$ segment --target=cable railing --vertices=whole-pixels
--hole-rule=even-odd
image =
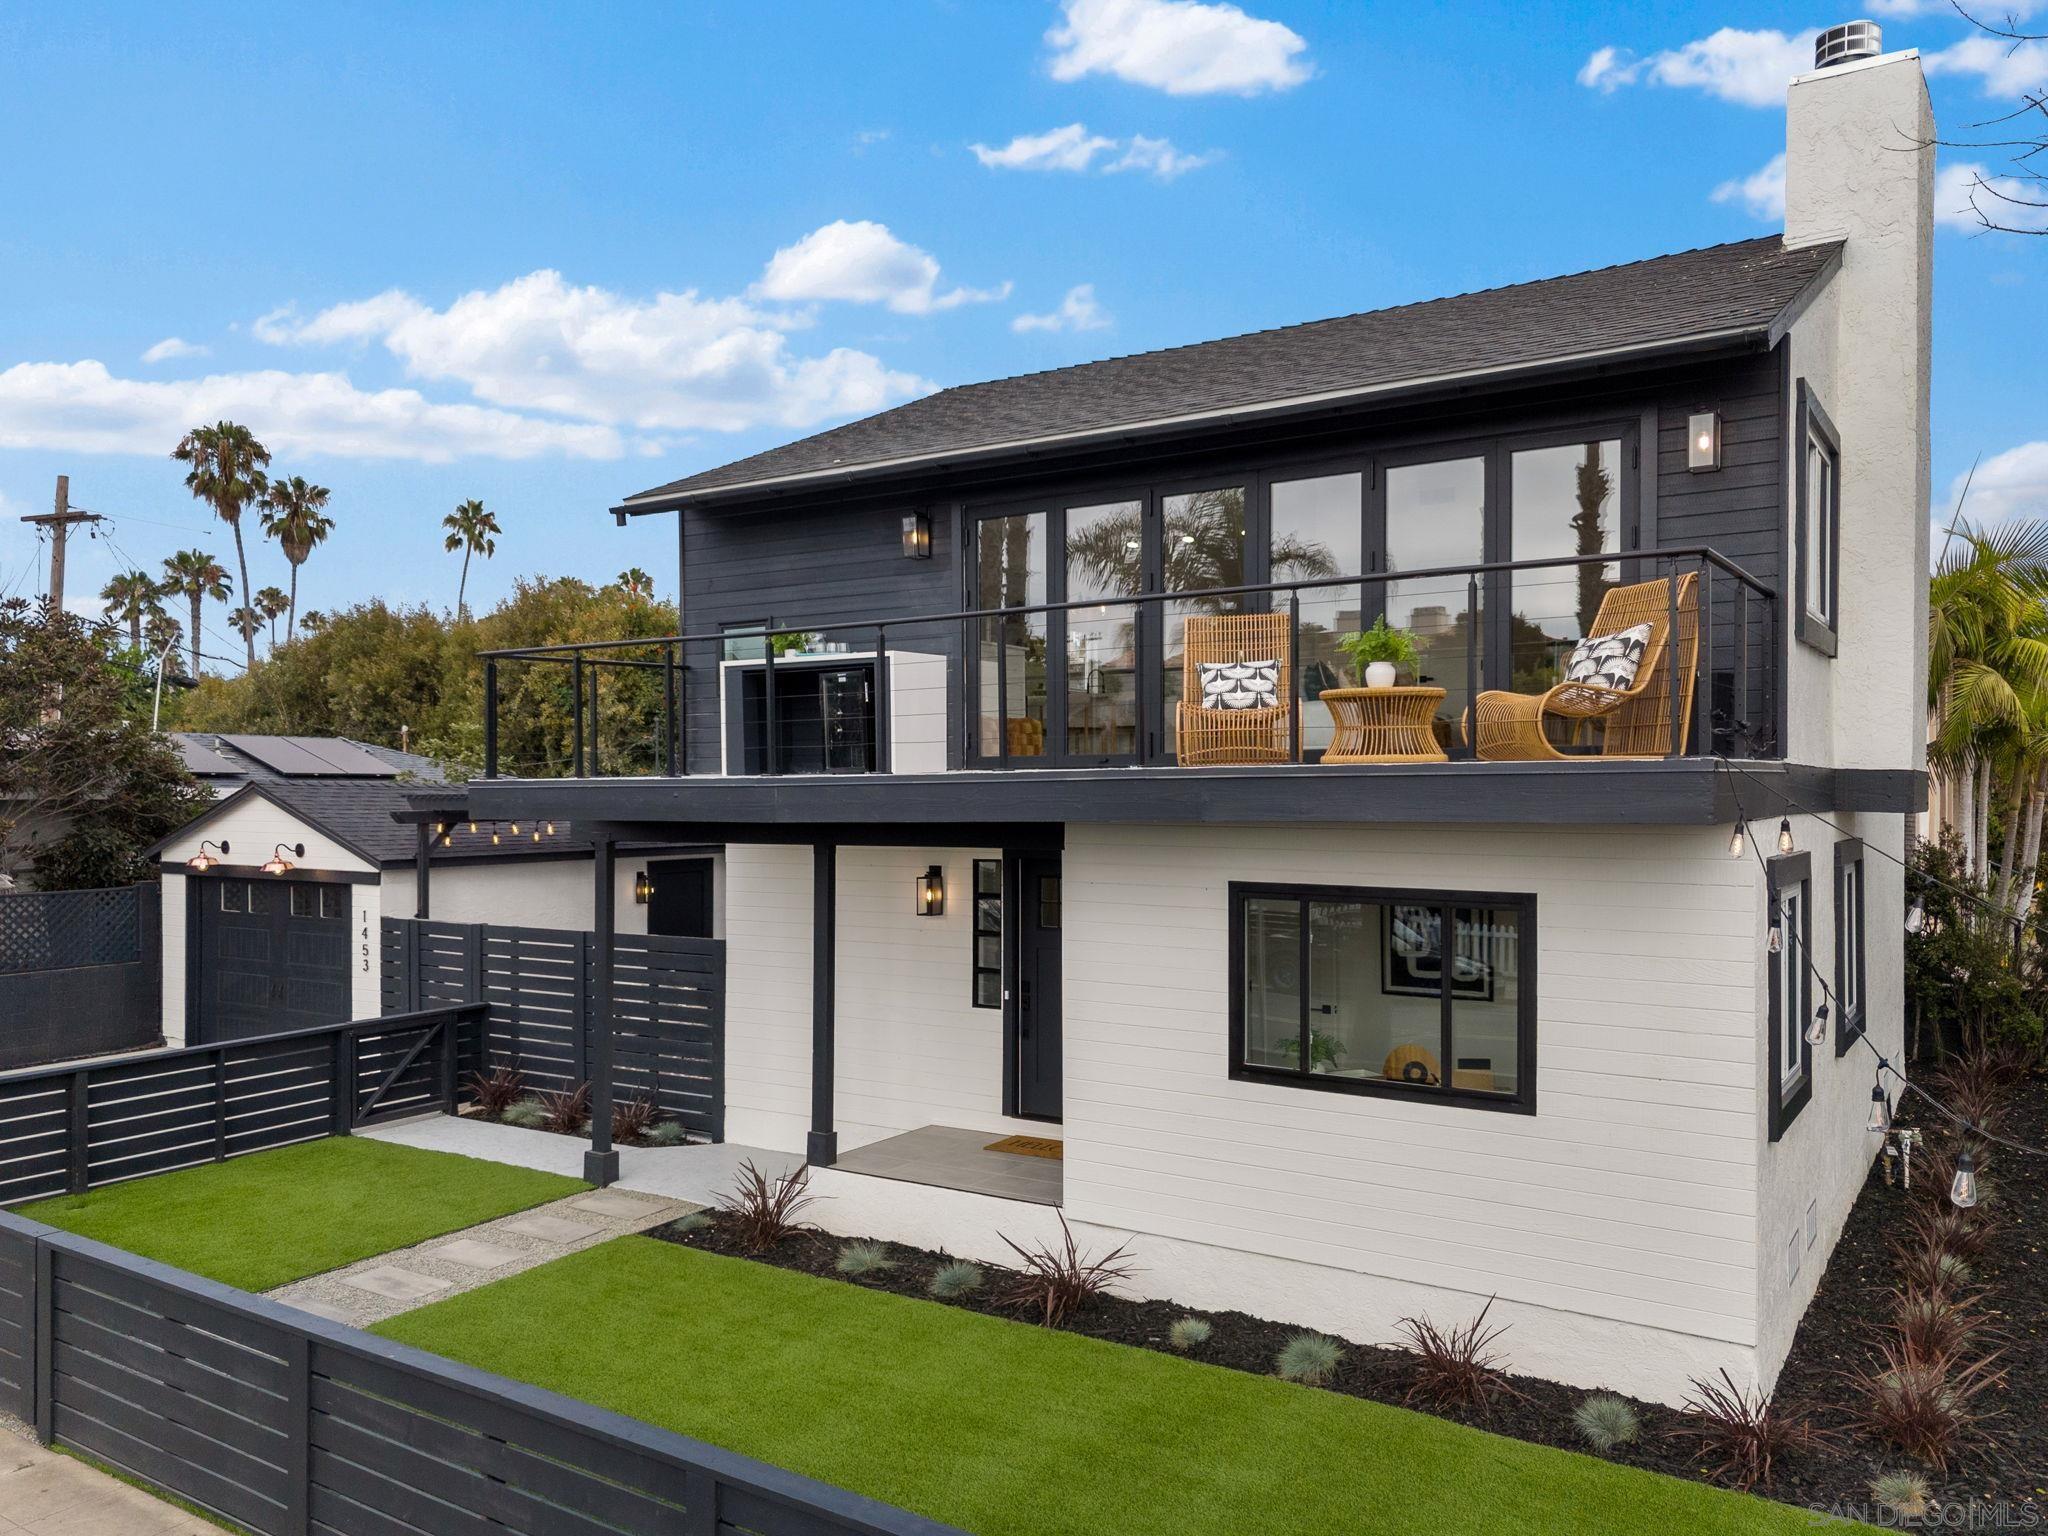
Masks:
[[[1668,584],[1665,636],[1680,635],[1680,579],[1695,577],[1686,617],[1696,620],[1697,645],[1664,644],[1656,665],[1667,670],[1661,753],[1629,755],[1769,757],[1777,754],[1779,620],[1776,589],[1709,546],[1693,545],[1353,573],[849,619],[793,620],[771,615],[757,625],[612,640],[564,642],[484,651],[484,777],[496,778],[509,760],[517,778],[550,776],[523,770],[562,765],[573,778],[690,774],[689,703],[691,675],[736,664],[760,676],[758,723],[760,773],[790,773],[790,734],[777,684],[778,671],[892,657],[890,635],[952,633],[941,646],[960,688],[968,730],[958,755],[972,768],[1072,766],[1075,759],[1161,765],[1173,763],[1171,691],[1178,682],[1178,634],[1188,618],[1227,613],[1284,613],[1293,675],[1289,682],[1288,758],[1304,756],[1303,705],[1319,702],[1303,685],[1304,611],[1326,658],[1338,634],[1325,618],[1344,617],[1344,634],[1368,630],[1376,617],[1430,613],[1427,664],[1463,675],[1429,675],[1459,702],[1437,725],[1452,758],[1474,756],[1471,709],[1481,693],[1558,671],[1589,618],[1583,611],[1518,612],[1516,577],[1549,572],[1555,581],[1592,568],[1602,573],[1594,589],[1661,580]],[[1083,662],[1085,672],[1136,680],[1129,750],[1091,753],[1012,750],[1013,666],[1037,666],[1037,723],[1050,736],[1051,716],[1064,711],[1068,659],[1053,646],[1076,616],[1089,637],[1100,633],[1084,621],[1128,613],[1128,666]],[[561,668],[567,694],[568,750],[500,752],[507,664]],[[890,772],[890,700],[873,697],[867,771]],[[627,715],[626,728],[604,741],[602,683],[608,676],[634,685],[639,701],[612,710]],[[1041,653],[1034,663],[1009,642],[1013,633],[1031,632]],[[712,666],[691,668],[692,648],[711,648]],[[1691,678],[1680,677],[1681,651],[1692,649]],[[1447,596],[1443,604],[1416,603],[1418,595]],[[1355,592],[1356,609],[1330,610]],[[863,651],[832,637],[869,641]]]

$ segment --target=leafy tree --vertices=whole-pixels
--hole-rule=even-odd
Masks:
[[[296,594],[300,568],[315,547],[326,540],[334,525],[332,518],[323,514],[331,493],[327,488],[309,483],[303,477],[293,476],[272,481],[263,495],[261,520],[264,533],[278,540],[291,568],[288,604],[287,645],[294,639],[297,621]]]
[[[466,579],[472,555],[480,555],[487,560],[495,554],[495,536],[502,532],[494,513],[487,510],[479,500],[472,499],[459,504],[455,511],[444,518],[442,526],[449,531],[443,543],[446,551],[453,552],[459,549],[464,553],[455,616],[460,620],[465,614]]]
[[[255,596],[255,609],[269,625],[270,652],[275,653],[275,618],[289,612],[291,600],[286,592],[274,586],[262,588]]]
[[[2028,976],[2010,924],[1985,920],[1989,893],[1969,872],[1961,842],[1952,834],[1940,843],[1922,843],[1915,851],[1907,878],[1908,900],[1919,899],[1925,913],[1919,929],[1905,938],[1906,992],[1910,1025],[1909,1052],[1916,1056],[1974,1053],[1986,1045],[2023,1045],[2038,1048],[2043,1036],[2043,998],[2038,975]]]
[[[202,628],[202,604],[207,597],[226,602],[230,594],[232,583],[228,574],[212,555],[196,549],[178,552],[164,561],[164,592],[182,594],[190,601],[191,623],[187,634],[190,648],[191,672],[194,679],[200,677],[200,639]]]
[[[270,462],[270,453],[245,426],[225,421],[189,430],[171,456],[191,466],[184,482],[195,498],[207,504],[233,530],[242,592],[251,592],[241,521],[243,512],[268,488],[264,468]],[[255,666],[253,613],[246,609],[236,618],[245,640],[248,666]]]
[[[131,652],[109,655],[114,630],[53,609],[46,599],[36,604],[17,598],[0,603],[0,736],[9,746],[0,757],[0,872],[29,876],[43,890],[114,885],[155,878],[142,850],[201,810],[211,797],[190,775],[173,745],[146,725],[150,685]]]
[[[142,642],[142,627],[145,620],[161,611],[161,588],[157,582],[141,570],[130,570],[111,577],[100,593],[107,616],[127,624],[130,649],[140,649]]]

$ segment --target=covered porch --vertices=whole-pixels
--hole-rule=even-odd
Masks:
[[[987,1132],[942,1125],[930,1125],[875,1141],[841,1155],[834,1165],[839,1171],[1058,1207],[1063,1195],[1062,1143],[1058,1136],[992,1136]]]

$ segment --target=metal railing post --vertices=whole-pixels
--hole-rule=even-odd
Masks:
[[[1466,701],[1464,734],[1466,756],[1477,757],[1476,701],[1479,688],[1479,576],[1475,573],[1468,576],[1467,609]]]
[[[1712,700],[1714,673],[1714,623],[1712,563],[1702,559],[1700,563],[1698,603],[1699,622],[1696,637],[1694,755],[1711,756],[1714,751]]]
[[[876,624],[876,661],[873,673],[874,697],[872,707],[871,771],[887,773],[892,771],[890,734],[892,697],[885,625]]]
[[[1667,562],[1667,628],[1666,632],[1669,732],[1667,757],[1677,757],[1683,754],[1683,735],[1684,721],[1677,669],[1679,663],[1678,592],[1680,575],[1676,558]]]
[[[1738,601],[1737,634],[1736,686],[1739,690],[1735,722],[1737,741],[1731,743],[1731,751],[1738,745],[1745,749],[1742,755],[1746,756],[1750,733],[1752,680],[1750,672],[1750,633],[1749,590],[1746,583],[1738,583],[1736,589]]]
[[[666,776],[676,777],[677,759],[677,678],[674,646],[663,645],[663,744],[662,761]]]
[[[997,714],[999,742],[999,763],[1002,768],[1008,769],[1010,755],[1009,706],[1007,687],[1007,660],[1008,618],[1006,614],[997,620]]]
[[[495,659],[488,659],[485,666],[485,714],[484,731],[485,778],[498,777],[498,731],[499,697],[497,663]]]
[[[572,660],[571,690],[572,694],[572,777],[584,778],[584,704],[583,681],[584,663],[579,652]]]
[[[587,776],[594,778],[601,776],[600,745],[601,718],[600,713],[600,684],[602,663],[594,660],[588,670],[589,704],[587,712],[589,735],[588,755],[586,760]]]
[[[1299,593],[1299,588],[1289,591],[1289,665],[1292,676],[1281,681],[1287,689],[1290,701],[1289,737],[1289,761],[1299,763],[1302,758],[1302,704],[1297,683],[1301,675]]]
[[[774,621],[771,615],[764,638],[764,769],[768,775],[780,774],[780,749],[775,668],[776,664]]]

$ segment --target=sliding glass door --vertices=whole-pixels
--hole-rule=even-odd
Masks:
[[[1159,542],[1160,590],[1171,593],[1247,585],[1247,498],[1245,485],[1235,484],[1169,493],[1160,497]],[[1195,617],[1245,611],[1243,596],[1176,598],[1157,605],[1161,635],[1159,679],[1162,702],[1162,754],[1170,760],[1176,753],[1178,705],[1183,693],[1184,648],[1187,620]]]
[[[1134,596],[1143,589],[1143,502],[1142,498],[1063,508],[1064,601],[1089,602],[1094,606],[1069,610],[1058,618],[1065,659],[1062,725],[1067,760],[1106,762],[1134,760],[1140,750],[1139,649],[1139,606],[1108,600]]]
[[[1049,698],[1047,614],[1040,612],[979,619],[976,628],[977,682],[977,749],[982,758],[1042,759],[1048,751]],[[1047,603],[1047,514],[1037,511],[984,517],[976,529],[976,609],[1039,605]]]
[[[1386,468],[1383,475],[1382,548],[1385,570],[1421,572],[1480,564],[1487,560],[1488,474],[1484,455],[1401,463]],[[1439,708],[1435,730],[1447,749],[1462,740],[1461,722],[1471,701],[1473,677],[1485,687],[1486,582],[1478,582],[1476,610],[1471,576],[1461,573],[1390,581],[1385,584],[1385,613],[1389,625],[1411,631],[1418,653],[1415,682],[1443,688],[1446,696]]]
[[[1272,581],[1312,580],[1367,571],[1364,528],[1365,475],[1352,471],[1268,483],[1268,579]],[[1337,646],[1339,638],[1369,626],[1365,592],[1359,585],[1313,587],[1299,592],[1297,687],[1301,705],[1301,736],[1304,753],[1320,752],[1328,746],[1334,729],[1330,708],[1319,698],[1324,690],[1349,684],[1349,662]],[[1290,594],[1274,594],[1274,606],[1285,606]]]

